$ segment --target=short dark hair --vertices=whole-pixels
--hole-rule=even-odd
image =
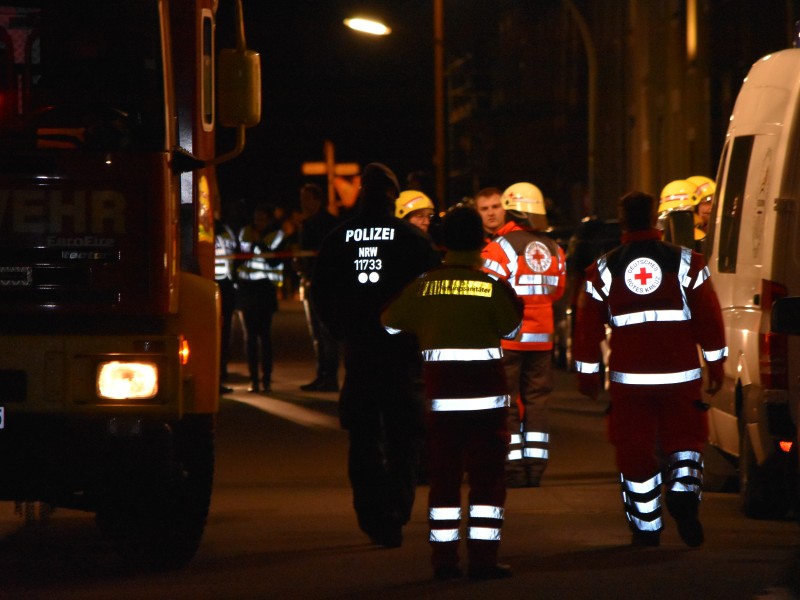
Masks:
[[[644,192],[638,191],[631,191],[623,196],[619,202],[618,209],[620,222],[623,230],[630,231],[636,231],[651,229],[655,224],[657,216],[657,205],[655,197]]]
[[[443,242],[445,247],[450,250],[478,250],[485,244],[483,226],[481,217],[474,209],[464,206],[460,206],[449,210],[443,219]]]
[[[497,187],[486,187],[479,190],[475,195],[475,200],[479,197],[487,197],[491,196],[496,195],[502,196],[503,191]]]

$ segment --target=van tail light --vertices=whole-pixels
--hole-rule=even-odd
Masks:
[[[779,446],[781,450],[785,453],[789,453],[791,450],[793,446],[793,441],[789,440],[780,440],[779,442]]]
[[[759,335],[759,367],[761,383],[763,388],[788,390],[788,337],[784,334],[768,332]],[[762,296],[761,305],[765,312],[770,309],[774,301],[788,295],[788,291],[785,286],[766,280],[762,280]]]

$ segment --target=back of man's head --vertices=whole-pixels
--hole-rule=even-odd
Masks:
[[[632,191],[623,196],[620,200],[618,205],[620,222],[623,230],[628,231],[638,231],[650,229],[655,226],[657,215],[657,204],[656,200],[652,195],[639,191]]]
[[[394,214],[394,201],[398,196],[400,188],[397,178],[391,169],[380,163],[369,163],[361,174],[361,187],[359,200],[362,211],[373,213],[382,213]]]
[[[443,243],[447,249],[457,251],[479,250],[484,244],[484,232],[481,218],[474,209],[466,207],[456,207],[448,212],[443,219]]]

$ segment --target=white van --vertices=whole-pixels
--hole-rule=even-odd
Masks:
[[[800,396],[800,338],[770,331],[771,304],[780,297],[800,295],[800,49],[787,49],[759,59],[752,67],[739,92],[730,121],[718,171],[712,220],[705,251],[712,277],[722,308],[729,354],[725,368],[726,378],[723,390],[709,401],[710,445],[720,453],[710,452],[706,464],[707,481],[721,481],[720,456],[724,457],[738,475],[743,510],[747,516],[762,518],[782,517],[795,508],[797,470],[797,401]]]

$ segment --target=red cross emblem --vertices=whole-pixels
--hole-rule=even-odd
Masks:
[[[662,279],[662,271],[658,263],[649,258],[642,257],[636,259],[629,263],[624,273],[624,280],[627,287],[633,292],[639,295],[644,295],[649,294],[656,290],[660,286]]]

